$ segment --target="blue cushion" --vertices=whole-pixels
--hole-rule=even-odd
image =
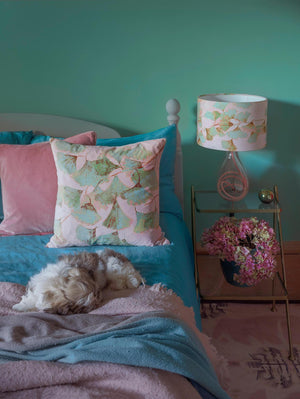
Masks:
[[[97,139],[96,145],[107,146],[120,146],[153,139],[166,138],[166,144],[162,156],[160,164],[160,181],[159,185],[160,189],[160,212],[170,212],[182,217],[182,209],[174,190],[174,174],[177,138],[176,131],[177,133],[176,125],[174,124],[149,133],[125,137],[108,139]]]
[[[39,143],[41,142],[45,142],[50,140],[51,136],[41,135],[34,135],[32,138],[30,145],[31,144]]]
[[[33,132],[31,131],[20,131],[12,132],[8,131],[10,132],[0,132],[0,144],[30,144],[33,136]]]
[[[26,145],[31,143],[31,140],[33,136],[33,132],[31,131],[18,131],[14,132],[8,131],[4,131],[6,132],[0,132],[0,144],[22,144]],[[3,207],[2,200],[1,183],[0,185],[0,222],[3,218]]]

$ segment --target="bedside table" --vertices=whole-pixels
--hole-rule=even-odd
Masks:
[[[288,295],[286,283],[286,275],[284,258],[283,245],[281,222],[281,211],[278,198],[278,189],[275,185],[273,189],[274,195],[274,200],[268,204],[261,202],[258,197],[258,193],[248,193],[247,196],[240,201],[227,201],[220,197],[217,191],[206,191],[198,189],[192,186],[191,191],[192,235],[194,251],[195,277],[197,292],[202,301],[261,301],[272,302],[272,310],[275,310],[275,305],[276,301],[283,301],[285,305],[289,345],[289,359],[293,358]],[[202,234],[204,228],[209,227],[221,216],[234,216],[238,218],[255,216],[272,219],[268,223],[273,227],[280,245],[280,251],[277,271],[274,278],[260,283],[255,287],[239,288],[226,283],[221,271],[220,260],[216,257],[208,255],[206,251],[200,246],[198,237]],[[209,283],[209,289],[205,288],[205,283]]]

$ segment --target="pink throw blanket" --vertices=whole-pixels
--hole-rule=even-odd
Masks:
[[[47,397],[56,398],[81,399],[95,397],[120,399],[127,398],[137,399],[143,398],[180,399],[184,398],[199,399],[199,395],[187,379],[181,376],[165,371],[154,369],[121,365],[101,362],[90,362],[71,365],[49,362],[24,361],[0,363],[0,398],[12,398],[17,399]],[[218,355],[209,338],[198,330],[194,321],[193,309],[185,306],[180,298],[171,291],[164,288],[159,284],[149,287],[141,287],[135,290],[112,291],[106,290],[104,294],[104,301],[102,306],[90,313],[102,315],[133,315],[151,311],[166,311],[183,320],[187,325],[193,329],[201,341],[214,368],[222,386],[226,389],[228,384],[227,367],[226,361]],[[25,287],[18,284],[6,283],[0,283],[0,315],[17,314],[12,309],[12,305],[18,302],[25,291]]]

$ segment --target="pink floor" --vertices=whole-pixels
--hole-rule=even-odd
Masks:
[[[300,399],[300,304],[290,304],[290,311],[294,360],[288,360],[288,339],[285,310],[285,306],[281,304],[277,305],[277,312],[270,312],[271,304],[228,303],[205,303],[202,308],[203,332],[212,337],[212,342],[220,354],[228,360],[230,377],[230,388],[227,390],[232,399]]]

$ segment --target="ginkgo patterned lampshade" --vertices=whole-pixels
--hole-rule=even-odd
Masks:
[[[238,155],[238,151],[249,151],[262,149],[266,146],[267,104],[267,99],[261,96],[242,94],[212,94],[198,96],[197,127],[197,141],[198,145],[211,149],[226,151],[226,158],[221,168],[217,187],[220,195],[227,200],[237,201],[242,199],[247,194],[249,185],[247,176]]]

